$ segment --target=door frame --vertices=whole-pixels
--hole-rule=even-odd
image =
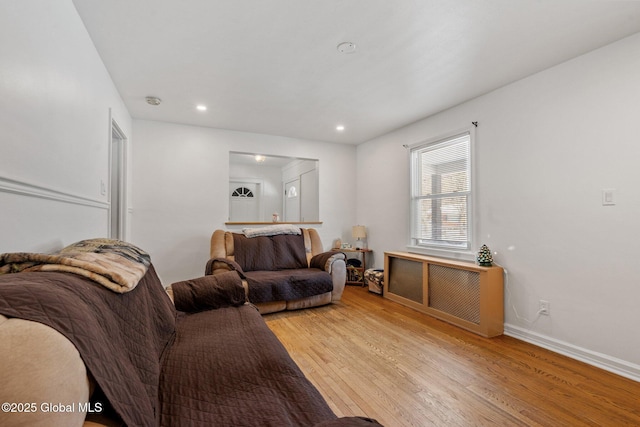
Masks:
[[[108,227],[108,237],[126,241],[127,219],[127,176],[128,140],[124,132],[113,117],[110,111],[109,158],[109,192],[108,200],[109,204]],[[113,231],[112,226],[115,218],[117,229]],[[113,188],[114,177],[117,182],[117,188]],[[115,143],[118,147],[113,147]]]

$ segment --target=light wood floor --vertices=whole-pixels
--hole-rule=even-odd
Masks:
[[[266,322],[282,342],[308,378],[315,384],[338,416],[360,415],[374,418],[387,427],[406,426],[620,426],[627,425],[640,426],[640,383],[632,381],[506,336],[489,339],[480,337],[402,306],[371,293],[365,288],[348,286],[340,303],[312,309],[264,315]]]

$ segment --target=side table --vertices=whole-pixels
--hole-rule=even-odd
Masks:
[[[347,266],[347,278],[346,285],[356,285],[365,286],[365,282],[364,273],[366,270],[366,262],[367,254],[374,252],[370,249],[355,249],[351,248],[347,249],[344,248],[339,250],[343,252],[349,259],[349,254],[353,254],[357,255],[357,259],[361,259],[362,263],[360,267]]]

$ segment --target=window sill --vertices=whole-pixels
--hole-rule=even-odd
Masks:
[[[459,251],[430,248],[427,248],[419,246],[407,245],[407,251],[409,252],[423,255],[439,257],[465,261],[475,262],[476,254],[471,251]]]

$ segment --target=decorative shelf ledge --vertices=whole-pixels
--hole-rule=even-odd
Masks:
[[[322,222],[320,221],[312,221],[294,222],[281,221],[277,222],[225,222],[225,225],[265,225],[286,224],[322,224]]]

